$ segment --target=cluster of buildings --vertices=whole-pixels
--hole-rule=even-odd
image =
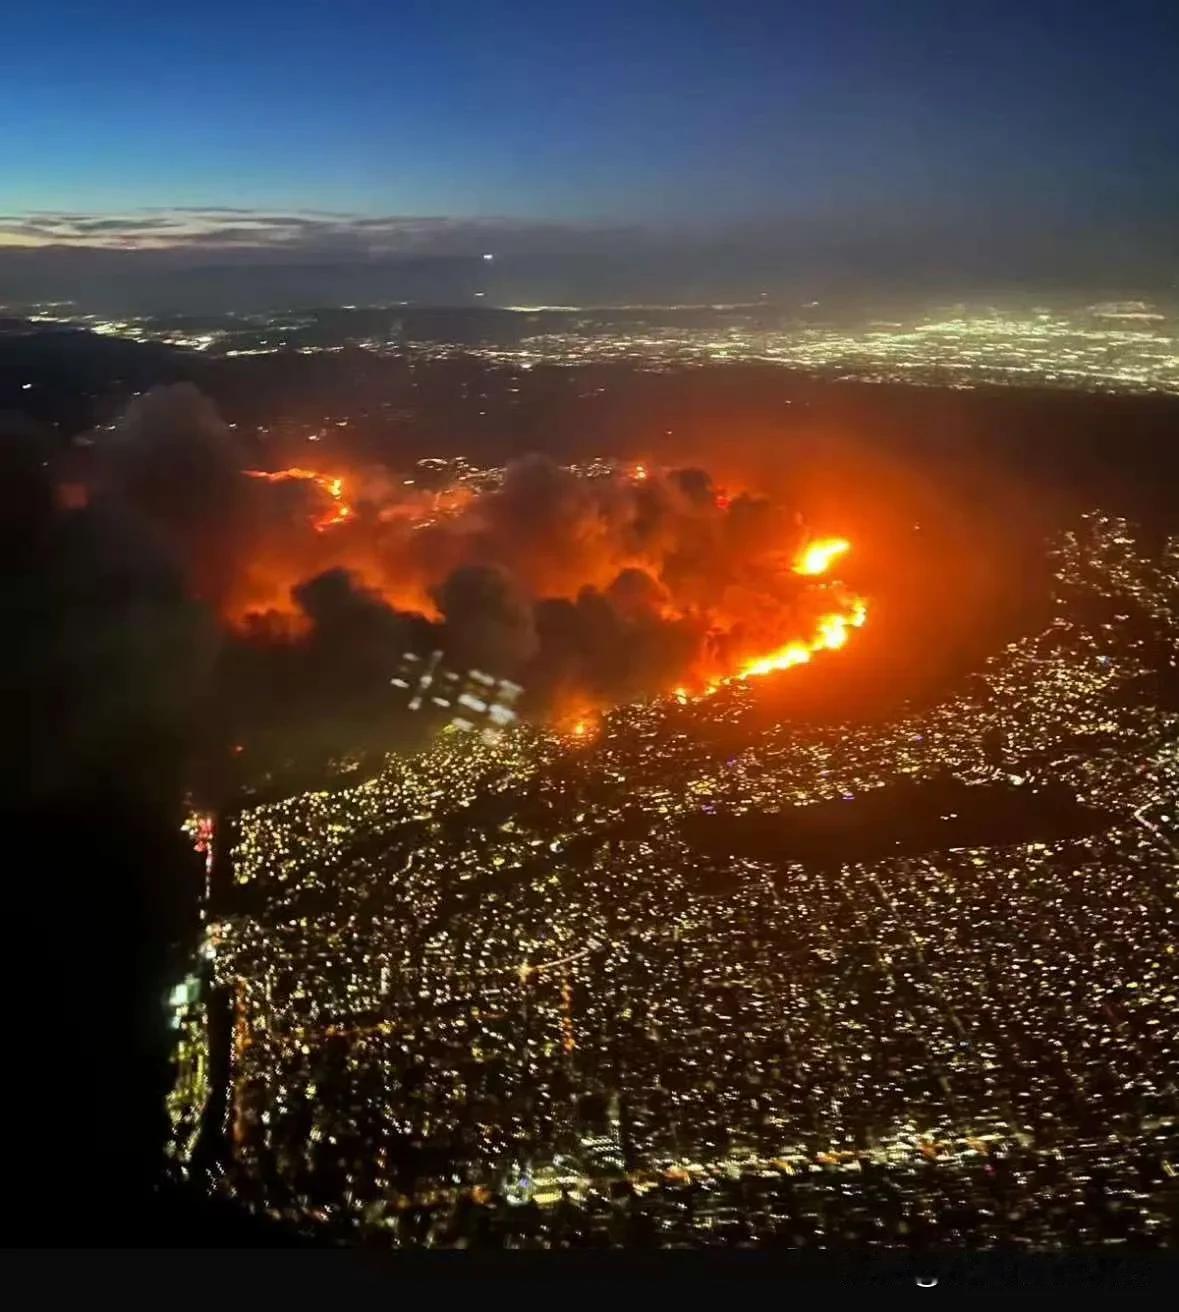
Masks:
[[[1172,691],[1179,613],[1179,544],[1148,552],[1124,522],[1093,514],[1055,549],[1056,611],[1045,629],[1008,646],[955,698],[885,723],[765,726],[750,685],[619,708],[578,738],[519,725],[496,737],[454,732],[355,788],[296,796],[239,815],[194,980],[175,995],[179,1078],[171,1101],[176,1161],[215,1188],[287,1223],[408,1245],[539,1247],[594,1244],[1049,1248],[1080,1244],[1154,1246],[1179,1240],[1179,959],[1176,952],[1179,720]],[[800,819],[843,805],[850,820],[882,790],[921,822],[896,831],[877,816],[855,844],[798,845]]]

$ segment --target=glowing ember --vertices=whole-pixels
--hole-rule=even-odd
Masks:
[[[816,540],[808,544],[795,562],[794,569],[796,573],[813,576],[825,573],[834,559],[850,550],[850,544],[846,539],[838,538]]]

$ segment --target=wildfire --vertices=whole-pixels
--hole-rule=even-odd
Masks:
[[[825,573],[833,561],[850,549],[850,542],[840,537],[814,540],[806,546],[795,561],[794,568],[795,572],[803,575],[814,576]]]
[[[342,477],[323,474],[300,467],[294,467],[275,471],[251,470],[243,471],[246,476],[274,483],[290,481],[312,481],[332,502],[330,508],[313,519],[312,524],[316,531],[322,532],[351,518],[354,510],[344,499],[344,485]]]
[[[554,726],[557,732],[572,739],[584,741],[595,736],[599,725],[598,715],[600,709],[580,699],[579,701],[567,706],[555,717]]]
[[[815,652],[827,650],[838,650],[847,643],[849,629],[863,626],[867,618],[867,603],[857,597],[846,611],[824,614],[817,622],[815,633],[809,641],[793,641],[776,651],[748,663],[734,677],[742,679],[764,675],[809,662]]]
[[[729,678],[715,681],[706,690],[711,693],[730,680],[764,676],[808,663],[816,652],[839,650],[847,644],[850,629],[862,627],[867,622],[867,602],[861,597],[851,597],[844,609],[825,613],[818,618],[812,635],[808,640],[796,639],[763,656],[750,660]],[[840,537],[812,541],[805,546],[796,558],[793,568],[796,573],[813,576],[825,573],[833,560],[850,550],[851,543]],[[682,689],[676,689],[674,696],[681,700]]]
[[[316,537],[358,518],[348,496],[360,486],[360,475],[321,472],[304,467],[243,471],[248,477],[274,484],[305,482],[315,485],[308,505],[289,505],[305,534],[284,533],[262,543],[223,600],[223,613],[232,624],[264,615],[270,633],[297,639],[311,623],[291,587],[332,567],[348,571],[357,586],[396,609],[443,623],[436,589],[452,570],[490,556],[516,578],[523,601],[564,599],[578,607],[602,606],[625,634],[633,628],[660,652],[659,625],[680,625],[695,648],[663,687],[680,704],[712,694],[725,685],[810,663],[816,653],[841,651],[867,619],[867,603],[828,575],[853,546],[844,536],[813,537],[794,552],[795,522],[767,500],[768,515],[746,548],[742,535],[726,533],[733,496],[727,489],[713,486],[711,507],[688,495],[660,469],[642,461],[616,466],[612,483],[591,479],[582,498],[565,498],[557,470],[532,486],[527,468],[523,475],[524,500],[510,475],[490,490],[461,482],[440,489],[365,477],[366,529]],[[569,701],[549,721],[564,736],[588,746],[600,731],[598,716],[604,708],[576,663],[590,671],[599,654],[562,607],[552,613],[570,647]],[[636,659],[649,679],[662,677],[651,656],[638,649]],[[534,532],[527,507],[533,502],[561,513],[538,513]],[[645,484],[667,496],[631,495]],[[418,528],[432,531],[416,546]],[[476,615],[456,622],[480,625]]]

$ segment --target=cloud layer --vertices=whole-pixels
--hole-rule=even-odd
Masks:
[[[214,250],[372,258],[405,255],[470,255],[490,251],[524,251],[535,253],[614,246],[622,239],[632,243],[641,236],[639,229],[491,217],[481,218],[400,215],[378,216],[312,211],[292,212],[213,206],[142,210],[116,214],[45,211],[0,214],[0,246],[37,248],[66,247],[95,250],[208,251]]]

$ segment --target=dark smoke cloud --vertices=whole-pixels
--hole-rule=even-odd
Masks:
[[[481,667],[492,671],[517,673],[537,651],[538,643],[532,604],[515,579],[503,567],[467,565],[454,570],[434,592],[445,625],[447,645],[452,661],[462,667]]]
[[[388,678],[397,653],[430,641],[428,623],[397,612],[342,570],[315,573],[294,590],[293,604],[302,620],[297,636],[289,623],[262,616],[242,634],[226,628],[216,614],[238,574],[262,541],[283,544],[304,540],[311,492],[302,484],[260,485],[242,477],[239,445],[207,399],[188,384],[153,391],[135,400],[112,432],[95,433],[87,497],[64,499],[58,481],[74,453],[62,452],[55,434],[8,421],[0,432],[0,596],[6,618],[6,642],[0,647],[7,798],[35,803],[111,794],[175,805],[195,757],[216,758],[241,737],[307,722],[333,726],[315,741],[316,750],[343,747],[359,722],[378,728],[389,703]]]
[[[250,745],[249,769],[256,770],[260,762],[292,759],[305,769],[324,757],[367,748],[388,749],[406,740],[418,726],[407,723],[388,686],[399,653],[430,648],[438,642],[433,626],[419,616],[397,612],[346,570],[333,568],[295,587],[292,594],[303,621],[297,632],[263,614],[240,630],[227,633],[214,679],[214,737],[208,748],[214,759],[247,740]]]
[[[681,678],[699,651],[705,636],[700,625],[689,620],[665,620],[655,611],[634,601],[634,570],[620,588],[603,593],[593,588],[584,588],[575,600],[547,599],[536,604],[536,621],[541,651],[525,676],[535,705],[624,701],[667,688]]]
[[[112,431],[95,433],[86,509],[69,512],[56,505],[38,454],[10,443],[12,506],[4,531],[17,538],[5,559],[56,551],[62,560],[37,559],[35,572],[58,579],[56,599],[66,615],[49,624],[54,645],[98,669],[113,661],[159,702],[145,713],[175,725],[186,716],[200,728],[185,744],[214,760],[238,745],[269,741],[276,756],[347,749],[360,740],[396,742],[398,709],[389,681],[402,652],[443,649],[452,668],[478,668],[525,683],[529,710],[541,716],[575,701],[604,704],[657,692],[772,648],[803,630],[810,601],[788,568],[802,531],[796,517],[766,498],[721,495],[704,469],[633,471],[586,480],[538,455],[510,463],[500,486],[438,517],[422,490],[385,471],[345,472],[352,514],[326,531],[315,531],[334,504],[320,479],[246,477],[244,447],[202,393],[185,383],[138,396]],[[135,721],[134,688],[106,679],[111,698],[46,695],[78,712],[64,733],[83,752],[95,752],[120,719]],[[205,627],[201,640],[183,638],[196,616]]]
[[[0,513],[4,548],[0,556],[0,594],[6,618],[6,639],[0,652],[3,664],[5,763],[15,776],[6,796],[20,795],[37,802],[101,786],[104,791],[153,794],[176,779],[191,727],[190,714],[212,662],[215,627],[189,597],[185,579],[144,521],[107,501],[63,511],[54,495],[52,462],[57,452],[53,437],[27,430],[0,434]]]
[[[395,655],[417,644],[431,633],[431,627],[418,617],[398,612],[346,571],[335,568],[294,588],[294,598],[310,622],[310,632],[300,642],[305,652],[304,671],[317,701],[332,705],[353,696],[363,701],[370,689],[387,689]]]
[[[191,384],[182,383],[155,389],[136,399],[129,407],[104,450],[104,475],[99,488],[156,535],[160,551],[172,556],[198,596],[215,603],[223,597],[250,544],[251,526],[248,484],[241,478],[241,453],[213,404]]]
[[[622,618],[632,621],[657,618],[670,600],[669,591],[646,571],[635,567],[630,567],[621,571],[608,588],[607,596],[610,603]]]

